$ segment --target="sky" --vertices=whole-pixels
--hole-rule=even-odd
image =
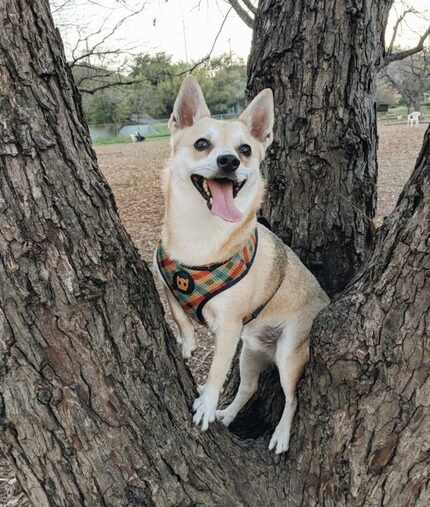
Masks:
[[[162,51],[173,55],[174,60],[199,60],[208,54],[229,8],[228,3],[224,0],[149,0],[143,1],[127,0],[127,5],[134,7],[145,4],[143,11],[136,16],[126,21],[116,33],[115,37],[109,39],[108,46],[129,49],[134,53],[143,52],[154,53]],[[93,33],[105,20],[105,33],[130,11],[121,6],[121,0],[73,0],[70,7],[62,13],[59,23],[67,47],[74,46],[77,36],[76,29],[71,25],[80,24],[82,33]],[[232,9],[217,40],[212,54],[217,55],[231,51],[235,54],[246,59],[251,46],[252,32]],[[428,22],[415,16],[409,16],[400,30],[397,41],[404,47],[411,47],[416,44],[419,33],[424,31]],[[419,11],[426,11],[430,17],[430,0],[409,0],[409,4]],[[397,15],[393,8],[390,18],[387,33],[391,34],[392,27]],[[60,4],[65,0],[50,0],[54,3]],[[102,36],[98,35],[92,39],[95,41]],[[400,11],[399,2],[395,2]]]

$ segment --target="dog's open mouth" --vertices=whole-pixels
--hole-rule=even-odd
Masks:
[[[225,178],[208,179],[196,174],[192,174],[191,179],[195,187],[206,201],[208,207],[213,215],[215,215],[226,221],[233,222],[238,222],[242,218],[242,214],[236,207],[234,203],[235,198],[244,185],[246,181],[238,182]]]

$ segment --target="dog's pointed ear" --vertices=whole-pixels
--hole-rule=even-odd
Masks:
[[[274,108],[273,94],[270,89],[266,88],[259,93],[251,102],[240,116],[239,120],[245,123],[252,135],[258,140],[267,148],[271,143],[273,138]]]
[[[181,86],[174,104],[173,111],[169,121],[169,127],[172,134],[181,129],[191,126],[199,119],[206,116],[210,116],[210,112],[207,106],[201,89],[196,79],[190,75],[185,78]]]

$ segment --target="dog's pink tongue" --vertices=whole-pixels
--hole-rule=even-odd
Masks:
[[[220,181],[213,179],[208,179],[207,182],[209,188],[212,196],[212,202],[211,213],[221,218],[226,221],[233,222],[239,222],[243,215],[235,206],[233,198],[233,182],[224,181]]]

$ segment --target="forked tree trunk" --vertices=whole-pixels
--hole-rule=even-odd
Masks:
[[[0,38],[0,443],[34,506],[80,506],[299,505],[428,505],[428,449],[424,434],[429,402],[428,336],[429,312],[427,303],[429,266],[424,263],[429,237],[429,202],[430,132],[416,169],[394,213],[379,234],[373,257],[359,279],[321,315],[314,329],[312,359],[300,391],[300,407],[288,456],[277,459],[265,449],[268,439],[242,441],[217,424],[204,434],[192,427],[189,414],[193,387],[191,376],[179,358],[149,272],[120,223],[110,189],[98,170],[76,91],[66,67],[60,43],[43,0],[9,0]]]
[[[276,233],[293,249],[316,276],[329,295],[340,291],[364,262],[366,254],[372,243],[376,198],[377,161],[376,109],[374,103],[377,65],[383,53],[383,35],[388,13],[393,0],[327,1],[260,0],[254,24],[253,42],[248,64],[248,96],[252,99],[262,88],[269,87],[274,91],[276,118],[273,143],[266,158],[266,174],[268,181],[268,196],[264,210]]]
[[[290,459],[297,464],[291,466],[289,482],[292,497],[301,499],[304,505],[310,505],[318,500],[321,505],[353,505],[422,506],[430,504],[430,442],[429,438],[430,418],[430,268],[429,257],[430,235],[430,130],[429,126],[414,172],[401,195],[396,208],[377,233],[376,245],[369,261],[355,282],[319,318],[313,330],[312,355],[301,390],[301,408],[297,425],[299,429]]]

